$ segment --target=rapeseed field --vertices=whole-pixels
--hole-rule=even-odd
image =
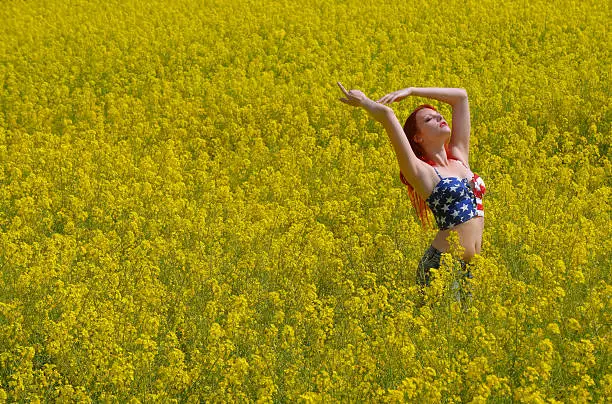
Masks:
[[[511,403],[609,402],[612,395],[611,164],[610,3],[591,0],[428,1],[310,0],[35,1],[5,0],[0,7],[0,402],[260,402],[384,402]],[[461,308],[450,291],[454,249],[447,254],[422,307],[417,307],[416,266],[436,231],[422,229],[400,178],[396,157],[384,129],[361,110],[340,103],[337,81],[374,99],[405,87],[457,87],[467,89],[471,111],[470,165],[487,183],[482,255],[476,255],[471,304]],[[401,123],[419,103],[432,103],[450,120],[450,106],[434,100],[411,97],[391,105]]]

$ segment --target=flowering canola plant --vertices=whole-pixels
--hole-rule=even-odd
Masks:
[[[301,2],[243,1],[129,1],[25,2],[9,0],[0,7],[0,343],[0,402],[355,402],[607,402],[612,396],[610,327],[612,312],[610,197],[610,150],[609,11],[605,1],[465,1],[427,2],[306,0]],[[399,177],[397,162],[385,131],[359,109],[347,109],[338,100],[337,80],[374,98],[409,86],[466,88],[471,105],[471,167],[487,182],[486,219],[482,254],[474,257],[469,303],[455,301],[453,248],[443,259],[421,308],[415,280],[416,265],[435,233],[422,230]],[[418,103],[431,102],[450,118],[449,105],[413,97],[392,106],[401,122]]]

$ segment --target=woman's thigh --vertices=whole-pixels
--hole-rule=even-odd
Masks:
[[[441,252],[432,246],[430,246],[425,252],[419,262],[416,274],[416,283],[422,286],[429,286],[431,281],[431,274],[430,270],[433,268],[437,270],[440,266],[441,256]],[[461,266],[461,270],[457,274],[461,278],[465,278],[472,279],[471,265],[460,259],[458,261]]]
[[[419,262],[416,274],[416,281],[418,285],[425,286],[429,286],[431,280],[431,276],[430,269],[435,267],[435,269],[439,268],[441,256],[441,252],[436,249],[431,245],[426,251]]]

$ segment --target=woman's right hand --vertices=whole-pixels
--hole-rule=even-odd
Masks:
[[[340,82],[337,82],[340,88],[343,92],[347,98],[340,98],[339,100],[345,103],[353,106],[362,107],[366,104],[369,99],[362,91],[358,90],[353,90],[347,91]]]
[[[379,122],[383,122],[384,120],[389,118],[389,113],[392,113],[392,109],[389,107],[376,102],[368,98],[364,93],[359,90],[353,90],[347,91],[340,82],[338,82],[339,87],[345,94],[346,98],[341,98],[338,100],[350,105],[360,107],[366,110],[370,116]]]
[[[388,94],[376,101],[383,104],[393,103],[391,102],[398,102],[410,95],[411,95],[412,91],[412,88],[405,88]]]

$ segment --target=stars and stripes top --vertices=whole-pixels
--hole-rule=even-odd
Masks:
[[[435,167],[433,167],[440,179],[434,188],[431,194],[426,201],[434,216],[439,229],[444,230],[449,229],[459,224],[467,221],[477,216],[484,216],[484,211],[482,199],[486,191],[484,181],[476,174],[472,172],[472,179],[465,178],[451,177],[442,178]],[[464,163],[459,160],[465,166],[469,169]]]

